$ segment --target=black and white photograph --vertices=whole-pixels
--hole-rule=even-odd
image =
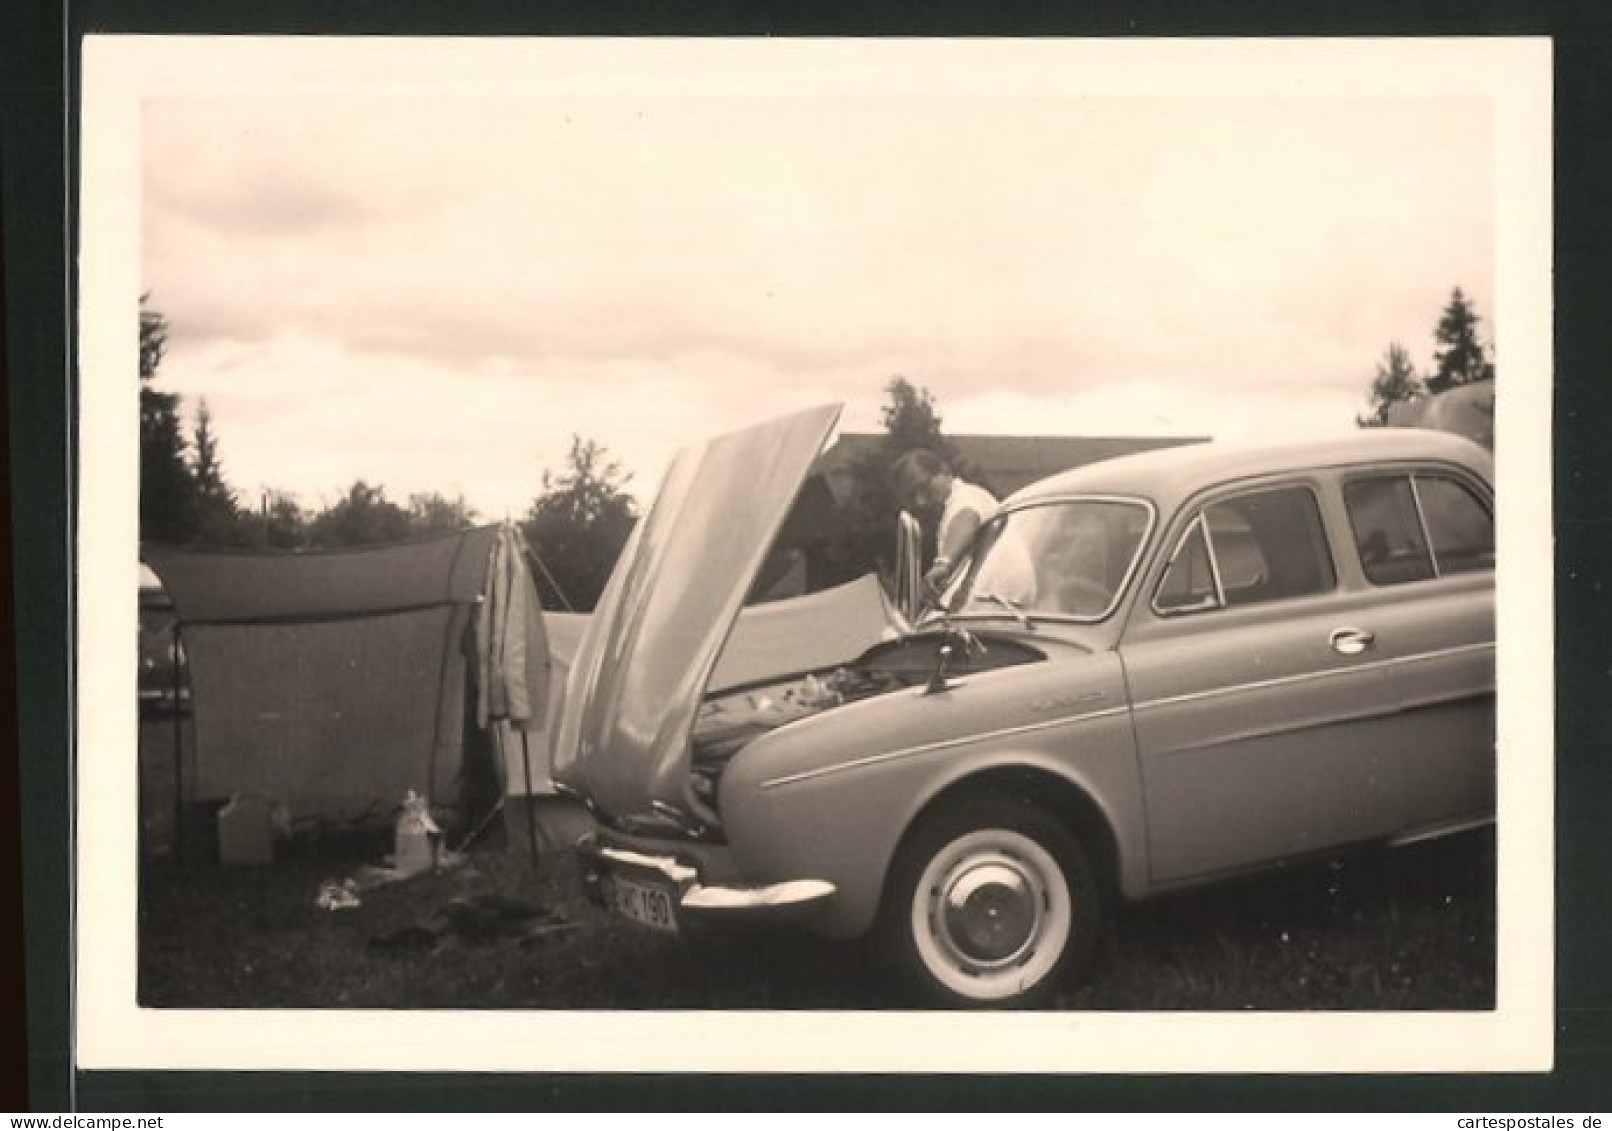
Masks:
[[[99,35],[84,40],[79,284],[77,1050],[88,1068],[799,1072],[1424,1072],[1549,1070],[1552,1050],[1551,46],[1548,40],[476,39]]]

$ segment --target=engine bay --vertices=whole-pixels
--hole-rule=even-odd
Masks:
[[[800,720],[840,706],[930,682],[940,662],[939,649],[950,647],[945,671],[952,676],[1044,660],[1046,655],[1017,640],[969,636],[963,646],[956,635],[937,632],[881,643],[847,665],[710,694],[701,705],[693,728],[691,769],[694,794],[708,807],[715,810],[718,781],[727,765],[749,743],[764,734]]]

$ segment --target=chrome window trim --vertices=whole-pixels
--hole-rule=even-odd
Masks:
[[[1485,499],[1480,492],[1474,491],[1460,476],[1437,469],[1418,468],[1410,473],[1411,483],[1419,520],[1434,570],[1434,579],[1446,576],[1440,566],[1438,548],[1433,541],[1421,499],[1419,481],[1425,479],[1429,481],[1443,481],[1466,493],[1489,516],[1492,546],[1493,542],[1493,499]]]
[[[1212,533],[1207,524],[1207,505],[1198,514],[1196,521],[1201,530],[1210,564],[1211,574],[1215,587],[1217,609],[1228,608],[1222,571],[1219,566],[1217,553]]]
[[[1292,600],[1318,597],[1337,593],[1340,588],[1340,575],[1321,494],[1315,479],[1307,475],[1231,486],[1222,493],[1214,493],[1197,504],[1197,513],[1183,530],[1177,545],[1176,555],[1195,526],[1201,523],[1216,590],[1217,605],[1213,608],[1160,609],[1157,596],[1175,559],[1174,553],[1164,569],[1149,601],[1150,610],[1160,619],[1172,619],[1200,614],[1224,611],[1230,607],[1226,600],[1213,538],[1206,522],[1207,510],[1228,501],[1260,493],[1295,488],[1306,490],[1310,494],[1318,529],[1323,543],[1324,557],[1330,568],[1331,584],[1323,589],[1248,604],[1239,608],[1263,607]]]
[[[1435,580],[1443,576],[1438,560],[1438,554],[1433,542],[1421,498],[1418,480],[1422,477],[1412,470],[1408,477],[1413,505],[1433,572],[1433,577],[1427,580]]]
[[[1223,584],[1213,546],[1206,523],[1204,511],[1200,510],[1183,530],[1166,564],[1149,602],[1152,612],[1160,618],[1173,618],[1199,612],[1218,611],[1226,607]],[[1214,588],[1215,605],[1210,608],[1194,607],[1165,608],[1160,606],[1159,597],[1164,581],[1175,566],[1187,542],[1195,531],[1202,533]]]
[[[1421,478],[1445,480],[1468,492],[1489,517],[1492,526],[1494,519],[1494,494],[1492,485],[1480,474],[1464,464],[1434,460],[1422,462],[1400,461],[1373,466],[1357,465],[1339,479],[1339,491],[1344,507],[1344,516],[1349,522],[1350,543],[1355,547],[1354,560],[1367,584],[1374,590],[1397,589],[1405,586],[1423,584],[1444,578],[1422,508],[1417,480]],[[1432,577],[1388,584],[1376,582],[1366,573],[1346,490],[1351,484],[1376,479],[1393,479],[1403,477],[1410,481],[1413,499],[1427,552],[1434,573]]]

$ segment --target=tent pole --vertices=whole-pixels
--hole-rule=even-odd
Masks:
[[[520,730],[522,750],[523,768],[526,792],[526,820],[530,854],[535,867],[538,862],[538,854],[535,830],[535,803],[533,798],[528,731]]]
[[[476,826],[466,836],[457,849],[452,850],[461,854],[467,852],[472,845],[476,842],[491,822],[505,807],[505,799],[501,796]]]
[[[554,591],[565,611],[574,612],[574,607],[568,599],[565,593],[543,561],[530,547],[517,527],[517,533],[520,537],[520,542],[523,553],[531,564],[535,564]]]

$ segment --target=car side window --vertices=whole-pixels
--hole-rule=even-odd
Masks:
[[[1162,580],[1155,599],[1155,608],[1161,612],[1176,613],[1217,608],[1221,606],[1220,588],[1214,575],[1201,514],[1188,528],[1178,546]]]
[[[1484,505],[1466,486],[1450,477],[1417,475],[1413,482],[1421,507],[1439,576],[1494,568],[1494,536],[1492,516]]]
[[[1196,612],[1327,592],[1336,586],[1336,578],[1316,498],[1307,486],[1286,486],[1251,492],[1213,503],[1197,515],[1179,542],[1154,598],[1155,609],[1162,613]]]
[[[1361,565],[1368,580],[1374,585],[1393,585],[1428,579],[1436,575],[1417,511],[1416,502],[1409,474],[1355,480],[1345,485],[1344,496]]]
[[[1402,584],[1493,567],[1493,520],[1487,508],[1466,486],[1447,476],[1401,474],[1360,479],[1345,485],[1344,496],[1362,568],[1368,580],[1377,586]]]

